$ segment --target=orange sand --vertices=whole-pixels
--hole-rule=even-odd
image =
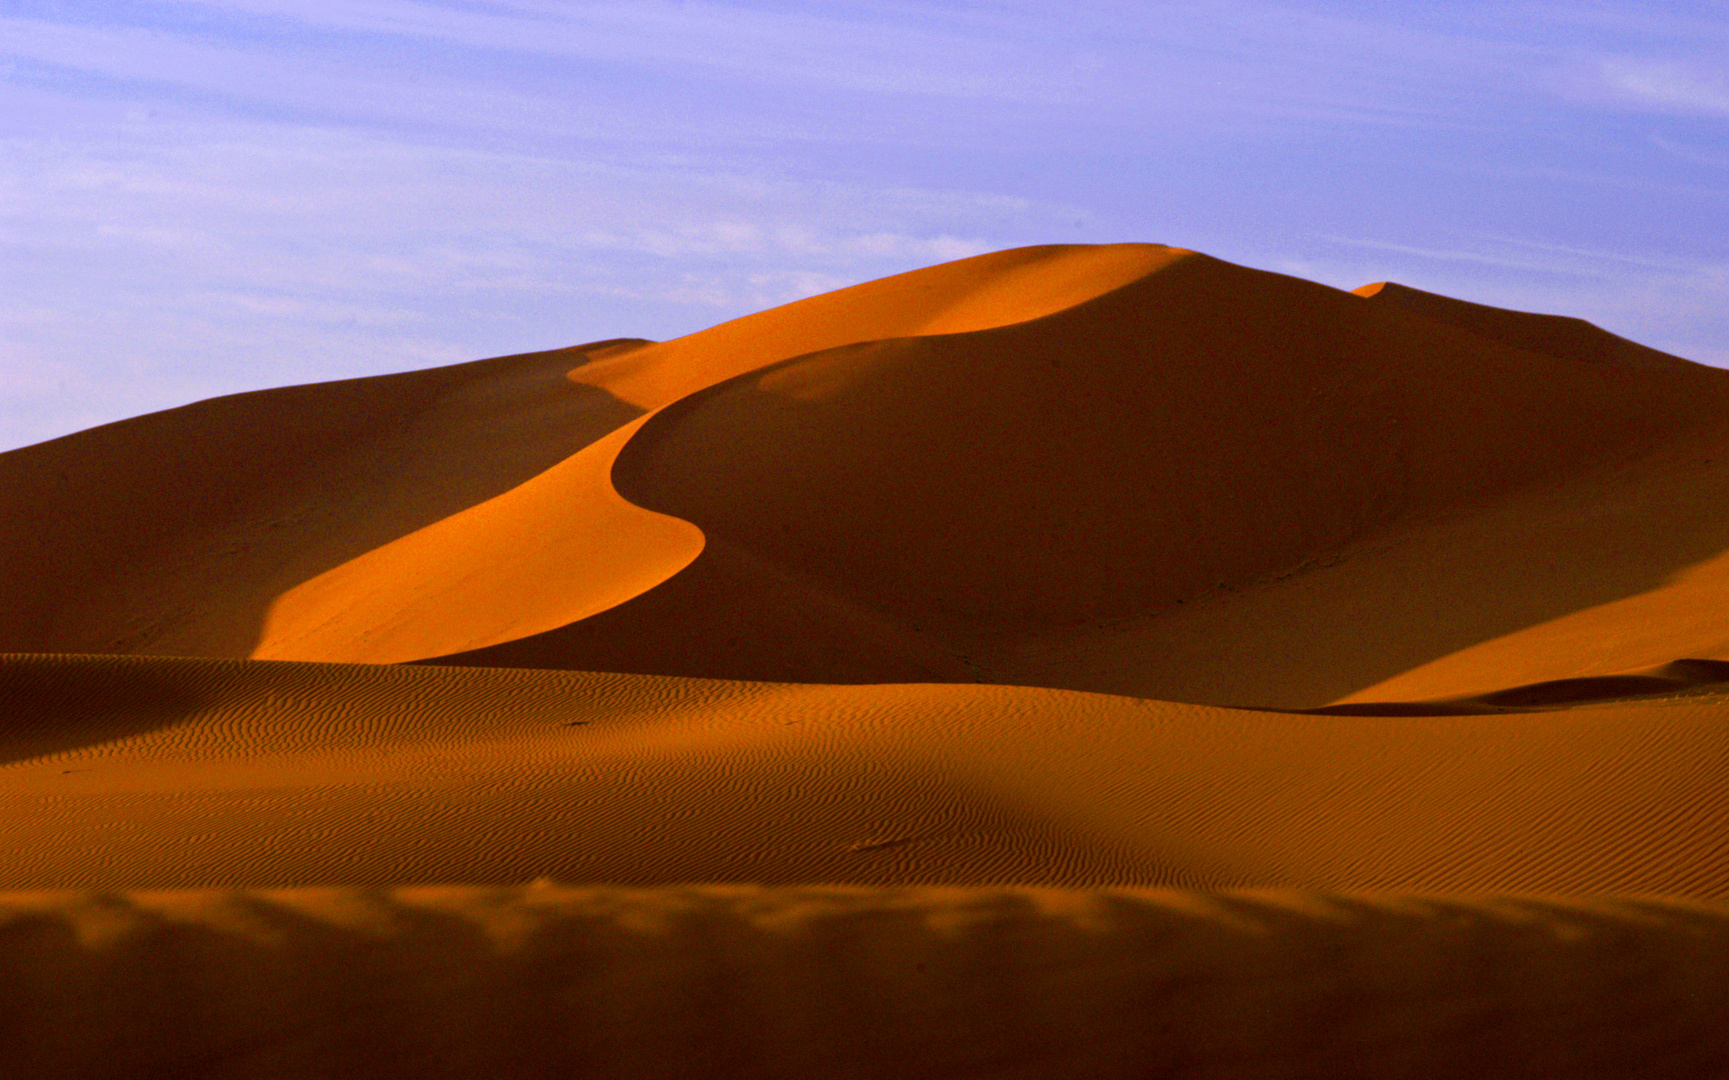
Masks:
[[[0,455],[0,891],[0,924],[8,1055],[31,1075],[1664,1075],[1729,1073],[1729,1042],[1709,1019],[1729,1007],[1729,628],[1729,377],[1566,318],[1502,311],[1384,283],[1349,293],[1152,244],[1006,251],[838,291],[660,344],[625,339],[421,372],[217,398]]]

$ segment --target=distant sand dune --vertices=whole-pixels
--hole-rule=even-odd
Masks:
[[[1565,707],[1585,703],[1729,693],[1729,660],[1680,659],[1647,671],[1546,681],[1525,686],[1509,687],[1485,694],[1433,701],[1397,701],[1380,703],[1358,700],[1306,711],[1335,715],[1446,715],[1507,711],[1526,711],[1548,707]]]
[[[975,333],[879,342],[805,356],[693,395],[655,415],[623,450],[613,478],[627,498],[701,527],[711,551],[657,589],[581,623],[438,661],[802,681],[973,680],[1067,687],[1190,701],[1306,707],[1360,694],[1422,698],[1659,663],[1679,655],[1729,656],[1729,640],[1717,619],[1729,587],[1710,561],[1729,550],[1729,470],[1708,464],[1729,459],[1729,376],[1700,366],[1630,367],[1511,350],[1478,334],[1310,284],[1192,256],[1091,301],[1038,319]],[[1515,635],[1570,633],[1568,640],[1464,663],[1475,677],[1445,674],[1448,656]],[[1443,674],[1407,685],[1388,681],[1438,663]]]
[[[638,347],[627,340],[495,359],[427,371],[240,394],[128,420],[0,455],[0,640],[12,648],[246,656],[257,642],[261,620],[278,595],[319,574],[524,483],[642,413],[596,387],[574,385],[565,377],[572,364]]]
[[[1583,320],[1559,316],[1512,311],[1441,296],[1394,283],[1384,282],[1353,289],[1353,293],[1387,306],[1395,306],[1474,333],[1506,345],[1565,360],[1582,361],[1629,368],[1685,368],[1688,361],[1613,335]]]

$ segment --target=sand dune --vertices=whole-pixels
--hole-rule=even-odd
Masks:
[[[1030,688],[962,685],[814,686],[554,672],[58,655],[9,657],[0,671],[0,708],[37,721],[11,727],[0,779],[0,888],[353,885],[554,880],[650,885],[703,881],[781,884],[976,884],[1659,893],[1712,897],[1729,894],[1728,810],[1729,746],[1724,686],[1531,712],[1400,717],[1253,712]]]
[[[595,387],[573,385],[565,375],[574,364],[638,347],[642,342],[606,342],[413,373],[235,395],[130,420],[0,455],[0,596],[0,637],[12,648],[246,656],[256,644],[261,621],[278,595],[334,567],[529,481],[642,412]]]
[[[392,662],[452,652],[549,629],[609,606],[672,575],[702,548],[698,533],[615,497],[609,473],[628,421],[718,380],[804,352],[893,335],[961,331],[1039,315],[1113,287],[1183,255],[1151,244],[1101,248],[1039,248],[1000,253],[875,282],[767,312],[661,345],[615,342],[389,378],[241,395],[99,429],[0,457],[0,497],[12,508],[0,544],[11,602],[0,635],[3,648]],[[92,518],[78,508],[119,501],[130,511]]]
[[[0,617],[4,649],[525,666],[782,681],[1018,683],[1220,704],[1311,707],[1338,700],[1425,699],[1652,666],[1679,657],[1729,655],[1712,615],[1724,598],[1712,560],[1729,547],[1720,517],[1729,376],[1627,343],[1576,320],[1500,311],[1389,285],[1355,295],[1151,244],[1003,252],[839,291],[661,344],[618,342],[395,377],[224,398],[0,456],[10,516],[1,534],[12,600]]]
[[[1729,1069],[1720,1027],[1729,888],[1729,376],[1562,317],[1499,310],[1384,283],[1350,293],[1153,244],[1005,251],[837,291],[659,344],[628,338],[412,373],[216,398],[0,455],[0,891],[0,1060],[51,1075],[1375,1075],[1715,1075]]]
[[[1644,900],[1302,894],[1084,893],[1021,889],[583,889],[536,887],[16,896],[0,899],[0,969],[9,1007],[0,1016],[8,1066],[27,1076],[310,1076],[542,1078],[546,1076],[1029,1077],[1695,1077],[1721,1075],[1729,1061],[1720,1003],[1729,997],[1729,908]]]
[[[1408,690],[1388,680],[1481,644],[1571,618],[1592,640],[1513,650],[1515,671],[1469,665],[1477,674],[1522,683],[1729,652],[1709,613],[1727,598],[1703,566],[1677,591],[1666,579],[1729,550],[1722,469],[1729,376],[1696,365],[1636,366],[1556,359],[1307,283],[1190,256],[1084,304],[1019,324],[966,334],[900,339],[811,354],[693,395],[653,416],[620,455],[613,481],[633,501],[698,525],[708,550],[668,583],[608,612],[554,631],[439,661],[801,681],[977,680],[1075,688],[1217,704],[1317,705],[1356,694],[1426,697],[1486,687],[1429,680]],[[1700,614],[1653,621],[1641,596],[1669,587],[1657,604]],[[1647,628],[1646,640],[1594,631],[1604,618]],[[1673,525],[1649,536],[1653,514]]]
[[[636,502],[688,520],[843,600],[944,639],[993,682],[1021,653],[1064,643],[1079,629],[1155,614],[1292,571],[1397,524],[1479,504],[1564,472],[1574,473],[1645,451],[1652,442],[1722,415],[1729,379],[1695,367],[1632,381],[1618,371],[1497,352],[1405,319],[1385,318],[1330,290],[1195,257],[1073,310],[994,331],[861,347],[808,357],[693,399],[649,422],[621,460],[614,480]]]
[[[1370,299],[1380,306],[1394,306],[1516,348],[1561,359],[1632,368],[1682,368],[1688,361],[1613,335],[1581,319],[1507,310],[1446,297],[1390,282],[1380,282],[1355,289],[1353,294]]]

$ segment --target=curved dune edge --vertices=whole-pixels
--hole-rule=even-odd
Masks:
[[[528,887],[0,895],[0,1029],[9,1068],[27,1076],[381,1077],[710,1076],[1053,1077],[1057,1076],[1694,1077],[1721,1074],[1729,1060],[1729,906],[1652,898],[1067,891],[1016,889],[573,888],[541,882]]]
[[[1723,575],[1693,574],[1681,590],[1664,586],[1677,571],[1729,549],[1720,507],[1729,469],[1710,469],[1711,448],[1728,442],[1729,375],[1680,360],[1660,369],[1528,350],[1521,342],[1556,319],[1490,310],[1469,327],[1291,278],[1190,255],[1118,289],[1038,319],[960,334],[880,340],[808,354],[716,383],[657,410],[618,453],[613,484],[627,499],[701,528],[709,547],[675,579],[600,616],[441,662],[805,682],[982,681],[1050,686],[1215,704],[1311,707],[1345,699],[1425,698],[1718,653]],[[1456,653],[1520,636],[1545,639],[1529,650],[1490,644],[1511,677],[1472,686]]]
[[[283,594],[271,605],[252,656],[261,659],[337,659],[353,662],[394,663],[481,647],[537,633],[606,610],[666,580],[694,560],[705,545],[701,530],[680,519],[641,508],[617,496],[610,479],[617,451],[641,428],[641,419],[631,422],[514,489],[369,552]]]
[[[646,420],[693,392],[797,355],[866,340],[921,334],[955,334],[1043,317],[1124,286],[1193,254],[1156,245],[1114,245],[1102,247],[1043,247],[1001,252],[875,281],[742,318],[687,337],[597,359],[570,370],[568,379],[645,410],[645,415],[510,491],[395,540],[286,591],[269,607],[254,658],[389,663],[449,655],[534,635],[587,618],[645,592],[687,567],[703,550],[702,530],[671,515],[655,513],[618,494],[611,481],[615,460]]]
[[[573,365],[630,351],[645,342],[618,340],[418,371],[230,395],[106,425],[0,456],[0,649],[244,657],[254,648],[267,607],[278,595],[330,569],[524,483],[643,412],[598,388],[573,384],[565,376]]]
[[[696,881],[769,884],[1141,886],[1421,891],[1627,892],[1729,897],[1729,695],[1718,693],[1483,715],[1347,716],[1255,712],[1032,688],[983,685],[773,685],[592,673],[164,658],[16,656],[0,657],[0,761],[0,889],[261,887],[525,882],[537,878],[647,886]]]
[[[1476,695],[1413,701],[1378,701],[1357,699],[1303,711],[1317,714],[1406,716],[1514,712],[1525,712],[1546,708],[1563,708],[1583,704],[1638,699],[1673,698],[1704,694],[1729,695],[1729,661],[1699,658],[1682,658],[1663,665],[1605,675],[1566,678],[1504,688]]]

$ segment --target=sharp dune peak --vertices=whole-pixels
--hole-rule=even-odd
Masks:
[[[1508,310],[1443,296],[1393,282],[1380,282],[1353,289],[1353,294],[1383,305],[1396,306],[1503,343],[1558,358],[1633,367],[1683,367],[1691,362],[1614,335],[1580,318]]]

